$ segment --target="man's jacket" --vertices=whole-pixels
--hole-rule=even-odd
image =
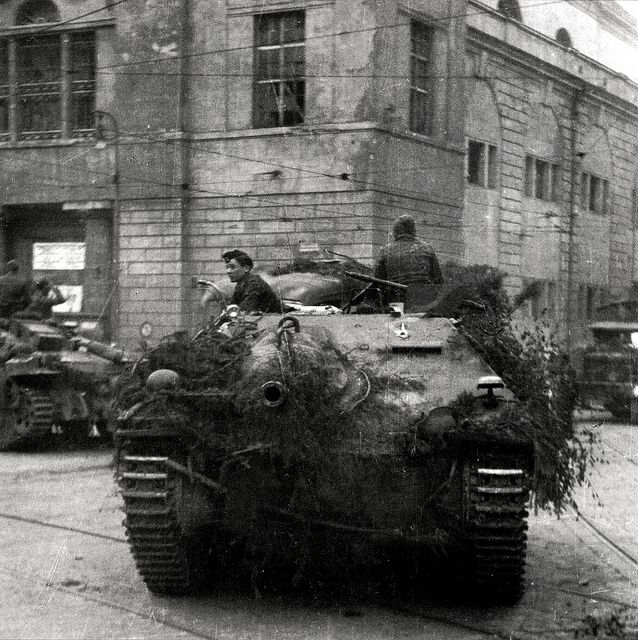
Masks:
[[[375,277],[405,285],[424,284],[431,284],[438,285],[443,283],[443,278],[438,260],[434,251],[430,245],[417,239],[413,236],[408,234],[396,237],[392,243],[381,250],[375,266]],[[390,294],[398,301],[402,300],[404,295],[394,291]]]
[[[234,292],[231,298],[231,304],[238,305],[241,311],[249,312],[276,312],[281,311],[281,305],[278,298],[270,286],[258,275],[248,271],[237,283]]]

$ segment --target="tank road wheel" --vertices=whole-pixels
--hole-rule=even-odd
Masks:
[[[466,539],[469,544],[470,554],[467,568],[468,586],[474,596],[495,604],[513,603],[519,600],[523,592],[526,553],[527,507],[529,492],[529,476],[524,460],[509,456],[504,459],[497,456],[479,455],[467,465],[464,471],[464,510]]]
[[[139,572],[150,591],[157,594],[172,595],[182,595],[197,590],[208,576],[214,558],[211,546],[203,532],[203,525],[211,520],[212,502],[205,489],[166,466],[167,456],[124,455],[120,456],[119,476],[118,481],[124,501],[126,517],[124,523],[129,544]]]
[[[0,434],[0,449],[4,449],[21,444],[37,441],[49,437],[52,428],[54,412],[53,402],[50,394],[45,391],[21,386],[14,383],[10,385],[7,395],[4,425]]]

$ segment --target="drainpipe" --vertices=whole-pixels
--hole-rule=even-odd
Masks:
[[[578,171],[581,158],[577,156],[577,147],[579,102],[587,90],[583,87],[572,95],[570,107],[570,184],[568,230],[567,280],[566,311],[567,335],[567,351],[571,352],[572,342],[572,332],[574,321],[574,303],[579,298],[574,294],[575,233],[576,211],[576,190]]]
[[[191,179],[190,168],[189,121],[189,107],[188,103],[190,76],[190,46],[191,40],[190,17],[190,0],[182,0],[181,7],[180,53],[179,72],[178,123],[179,164],[180,170],[180,206],[181,280],[180,293],[182,304],[182,323],[192,324],[192,302],[190,293],[191,277],[184,271],[190,271],[190,256],[187,249],[190,200],[189,192]]]
[[[631,235],[631,248],[630,271],[630,278],[632,293],[633,294],[635,287],[634,283],[636,270],[636,226],[638,221],[636,220],[638,213],[637,206],[638,208],[638,196],[636,180],[636,174],[634,174],[634,182],[631,193],[631,219],[630,223]]]
[[[111,233],[112,237],[111,282],[111,293],[109,297],[110,309],[108,316],[110,339],[117,342],[119,335],[119,261],[120,203],[120,166],[119,129],[117,119],[111,114],[105,111],[94,110],[96,139],[111,144],[114,153],[112,178],[113,188],[112,223]]]

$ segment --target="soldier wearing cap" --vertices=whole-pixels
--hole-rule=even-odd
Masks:
[[[240,310],[248,313],[269,312],[281,312],[281,302],[268,283],[258,275],[252,272],[253,262],[249,255],[243,251],[236,249],[225,252],[222,256],[226,264],[226,272],[230,280],[236,284],[230,303],[238,306]]]

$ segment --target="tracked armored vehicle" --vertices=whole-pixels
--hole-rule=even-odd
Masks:
[[[243,549],[253,558],[284,557],[300,571],[311,564],[310,556],[329,555],[327,549],[344,549],[344,558],[333,558],[342,567],[362,562],[378,549],[399,549],[407,557],[448,556],[459,573],[460,582],[469,592],[495,603],[513,602],[522,595],[526,553],[527,505],[534,475],[533,443],[515,429],[518,403],[447,317],[431,317],[426,313],[344,314],[318,315],[315,307],[305,316],[303,306],[287,316],[268,315],[258,319],[232,317],[189,342],[182,336],[147,354],[133,370],[135,380],[119,418],[116,433],[117,479],[124,503],[126,533],[140,575],[154,594],[184,594],[215,580],[215,567],[234,550]],[[194,373],[185,366],[195,353],[206,354]]]
[[[84,436],[105,433],[117,377],[126,365],[126,354],[103,343],[83,338],[68,329],[34,319],[14,318],[0,332],[0,401],[2,405],[0,428],[0,450],[18,446],[49,443],[56,438],[73,435]]]

